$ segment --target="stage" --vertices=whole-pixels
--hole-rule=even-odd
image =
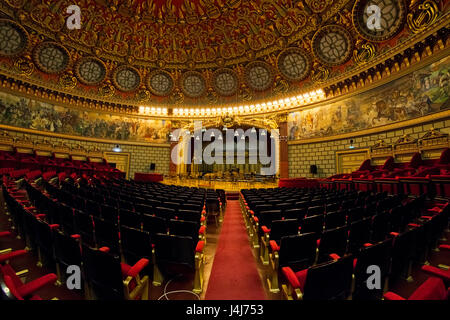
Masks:
[[[180,178],[178,177],[174,178],[164,177],[162,183],[170,185],[175,185],[193,187],[213,189],[222,189],[228,192],[238,192],[242,189],[261,188],[273,188],[278,187],[278,179],[267,179],[263,181],[247,180],[228,181],[200,179],[192,178]]]

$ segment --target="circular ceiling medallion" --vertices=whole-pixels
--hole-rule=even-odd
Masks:
[[[364,38],[371,41],[383,41],[392,37],[400,31],[405,21],[406,7],[403,0],[357,0],[353,8],[353,23],[358,33]]]
[[[273,84],[274,76],[271,66],[267,63],[259,61],[255,61],[247,65],[245,69],[245,76],[247,85],[254,90],[259,91],[263,91],[269,88]]]
[[[336,25],[328,25],[317,31],[312,40],[312,46],[314,55],[324,64],[331,66],[339,65],[347,61],[351,55],[353,46],[351,34],[343,27]]]
[[[150,73],[147,79],[147,86],[152,93],[159,96],[166,96],[170,94],[174,86],[174,82],[171,76],[168,72],[161,70],[155,70]]]
[[[140,86],[141,78],[138,70],[130,66],[123,65],[115,69],[113,76],[113,81],[117,88],[122,91],[127,92],[134,91]]]
[[[287,48],[286,50],[282,51],[278,57],[277,61],[277,65],[278,69],[282,76],[288,80],[293,81],[299,81],[305,79],[308,75],[311,69],[311,62],[309,56],[302,50],[298,48]]]
[[[238,78],[235,72],[230,69],[224,68],[216,71],[213,75],[213,86],[216,92],[217,92],[221,95],[225,96],[229,96],[235,94],[238,88]]]
[[[54,74],[63,72],[68,66],[70,61],[69,51],[64,47],[54,42],[43,42],[37,46],[33,54],[34,60],[39,69],[44,72]]]
[[[13,56],[21,54],[27,47],[28,43],[28,34],[24,28],[16,23],[10,20],[0,19],[0,55],[7,56]]]
[[[206,89],[206,83],[201,73],[194,71],[188,71],[183,74],[181,78],[181,87],[184,93],[188,96],[192,98],[197,98],[201,96],[205,93]]]
[[[107,71],[104,62],[97,58],[93,57],[86,57],[79,60],[76,65],[75,70],[77,76],[80,81],[85,84],[90,85],[95,85],[99,84],[105,80]]]

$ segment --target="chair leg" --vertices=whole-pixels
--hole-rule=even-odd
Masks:
[[[156,263],[155,256],[155,252],[156,251],[152,250],[152,257],[154,265],[153,266],[153,283],[152,281],[153,286],[161,286],[162,283],[164,279]]]
[[[199,294],[203,291],[203,279],[204,259],[204,254],[202,253],[196,253],[195,260],[195,268],[194,285],[193,292]]]
[[[269,291],[273,293],[277,293],[280,291],[279,286],[278,277],[278,273],[279,259],[278,252],[273,252],[275,253],[270,254],[270,272],[267,278],[268,288],[269,286]]]
[[[264,235],[265,236],[261,237],[260,254],[260,258],[264,266],[269,264],[269,255],[268,242],[269,238]]]

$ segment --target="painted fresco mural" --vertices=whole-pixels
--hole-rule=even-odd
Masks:
[[[56,133],[106,139],[119,140],[140,141],[162,143],[167,141],[167,137],[170,129],[170,122],[162,120],[152,120],[131,118],[102,113],[80,111],[37,101],[30,99],[16,96],[6,93],[0,92],[0,123],[7,125]]]
[[[399,121],[408,120],[450,108],[449,96],[450,92],[450,56],[439,61],[410,74],[366,92],[331,104],[324,103],[315,108],[290,113],[288,119],[289,139],[292,140],[336,135],[384,125]]]

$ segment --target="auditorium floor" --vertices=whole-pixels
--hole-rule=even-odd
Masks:
[[[181,278],[177,277],[172,279],[166,279],[160,287],[150,286],[150,299],[155,300],[159,298],[164,299],[164,291],[169,292],[184,290],[186,291],[169,293],[167,297],[171,300],[193,300],[198,298],[193,294],[188,292],[192,289],[192,285],[193,277]],[[221,227],[216,227],[213,220],[208,224],[207,239],[207,243],[205,247],[204,290],[200,295],[200,299],[204,299],[218,243]],[[27,278],[27,282],[54,271],[48,268],[36,266],[37,258],[31,253],[23,257],[19,257],[11,261],[12,267],[17,271],[24,269],[30,269]],[[400,280],[391,287],[390,290],[403,296],[407,297],[422,283],[427,279],[428,275],[421,271],[419,266],[415,266],[412,271],[413,281]],[[68,290],[64,284],[61,286],[52,286],[43,289],[37,292],[43,299],[51,299],[55,297],[62,300],[79,300],[85,298],[75,291]],[[281,293],[274,294],[269,291],[265,279],[269,272],[269,267],[262,264],[259,258],[259,249],[252,250],[254,258],[257,262],[257,269],[261,279],[267,298],[273,300],[278,300],[283,298]],[[23,240],[12,237],[0,238],[0,249],[10,248],[15,249],[22,249],[26,246]],[[441,264],[450,265],[450,256],[442,254],[438,252],[432,252],[431,257],[429,261],[431,265],[436,265]],[[4,212],[0,208],[0,231],[10,230],[10,225]],[[446,232],[446,240],[440,243],[450,244],[450,233]]]

